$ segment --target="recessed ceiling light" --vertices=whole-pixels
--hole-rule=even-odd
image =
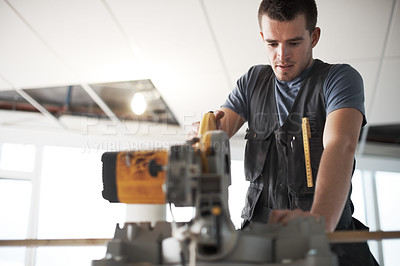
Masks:
[[[147,104],[144,96],[143,93],[139,92],[138,92],[136,93],[135,93],[132,99],[131,104],[132,111],[137,115],[142,115],[145,111],[147,107]]]

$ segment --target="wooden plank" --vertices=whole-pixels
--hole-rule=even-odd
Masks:
[[[103,238],[99,239],[35,239],[13,240],[0,240],[0,246],[24,246],[28,247],[51,246],[105,246],[108,242],[112,240],[111,238]],[[332,233],[327,233],[327,236],[330,243],[351,243],[364,242],[370,240],[375,240],[379,241],[387,239],[400,239],[400,231],[378,231],[374,232],[362,231],[337,231]]]
[[[35,239],[13,240],[0,240],[0,246],[25,246],[29,247],[48,246],[105,246],[111,239],[106,238],[102,239]]]
[[[362,231],[338,231],[331,233],[327,233],[328,240],[332,243],[348,243],[365,242],[369,240],[378,240],[378,241],[386,239],[392,239],[399,238],[400,240],[400,231],[378,231],[374,232]]]

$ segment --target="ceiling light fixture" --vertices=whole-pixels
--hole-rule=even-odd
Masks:
[[[145,111],[147,107],[147,104],[144,96],[143,93],[139,92],[137,93],[135,93],[132,99],[131,104],[131,108],[133,112],[137,115],[142,115]]]

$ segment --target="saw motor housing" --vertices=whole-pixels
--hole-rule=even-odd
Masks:
[[[208,142],[202,142],[198,138],[179,145],[171,146],[169,151],[164,149],[141,151],[105,152],[102,157],[103,167],[103,196],[107,201],[134,204],[160,204],[171,203],[178,207],[196,206],[196,210],[200,210],[211,204],[211,206],[217,205],[224,209],[224,212],[229,212],[228,205],[228,188],[231,183],[230,168],[230,159],[229,140],[222,130],[208,131],[203,137]]]

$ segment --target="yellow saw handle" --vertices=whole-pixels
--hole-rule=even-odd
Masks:
[[[200,138],[200,146],[202,162],[202,169],[203,173],[209,173],[208,156],[211,152],[210,148],[211,146],[212,131],[217,130],[216,122],[216,118],[214,112],[212,111],[207,112],[209,113],[204,114],[200,123],[199,131],[198,134]]]
[[[198,134],[200,135],[198,136],[202,136],[208,131],[217,130],[216,122],[216,118],[214,112],[212,111],[207,112],[209,113],[204,114],[201,121]]]

